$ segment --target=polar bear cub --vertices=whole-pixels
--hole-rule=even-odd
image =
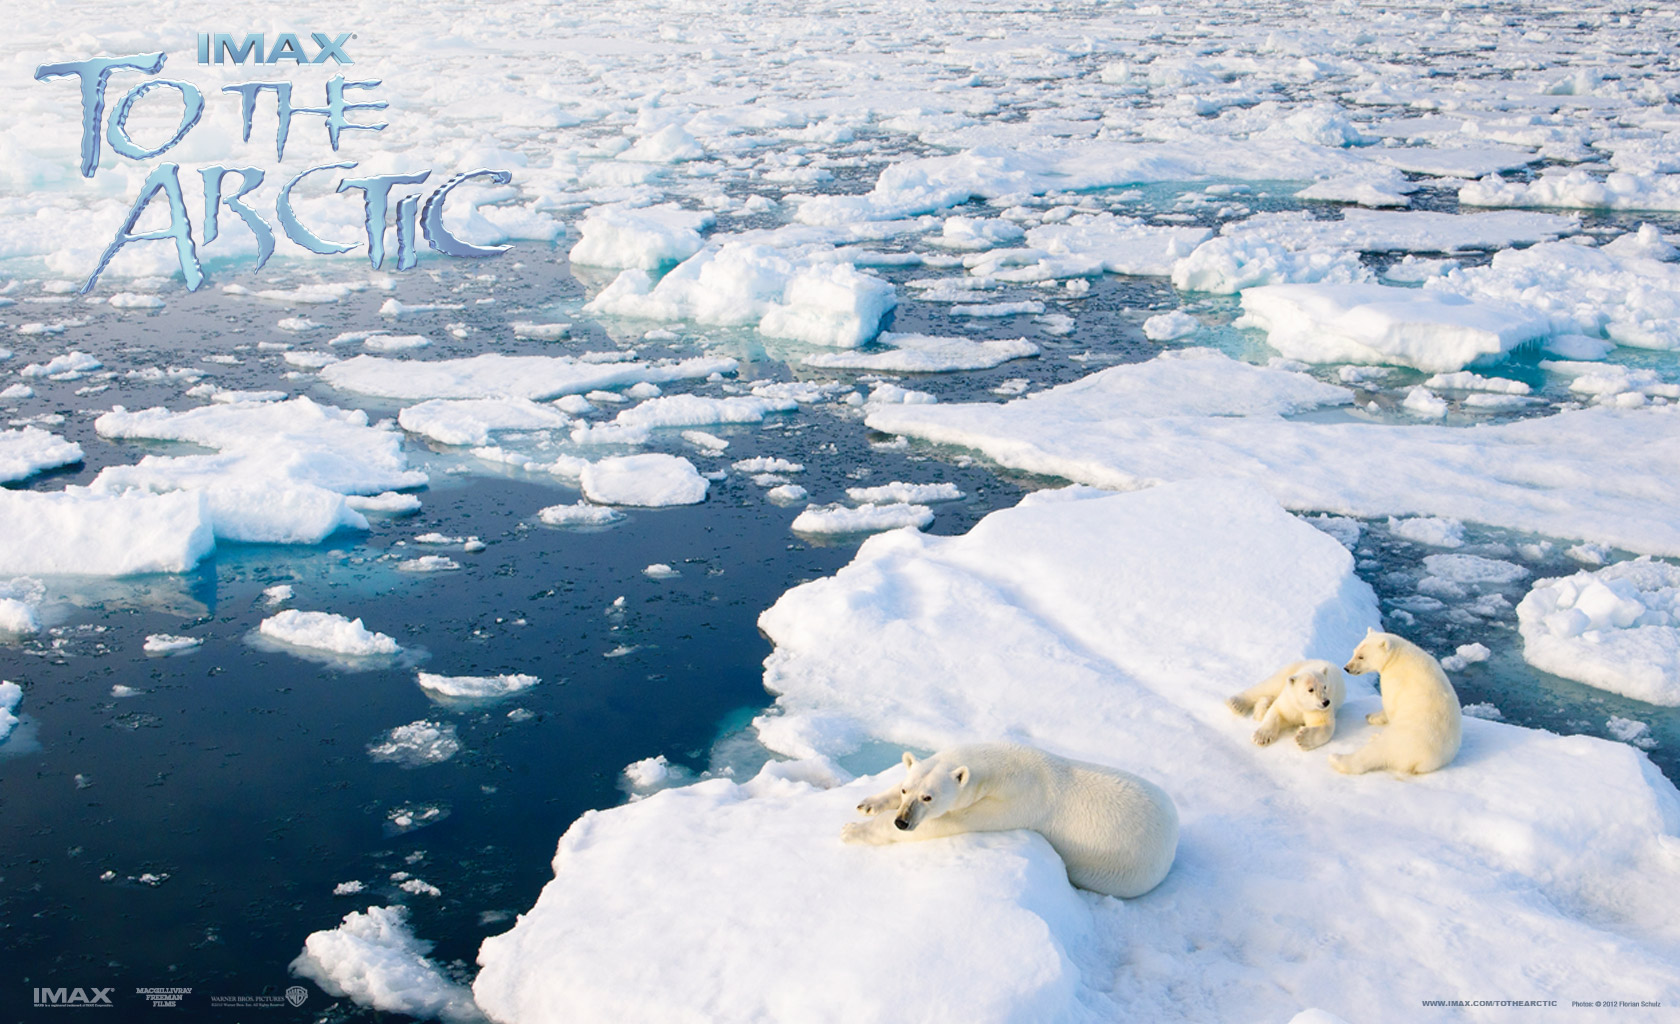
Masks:
[[[1387,727],[1351,754],[1332,754],[1328,761],[1339,772],[1358,774],[1380,769],[1403,773],[1420,774],[1437,770],[1452,761],[1461,746],[1462,711],[1455,691],[1436,659],[1403,637],[1370,629],[1344,668],[1352,675],[1379,671],[1382,709],[1367,716],[1368,723]]]
[[[1136,897],[1150,891],[1166,876],[1176,853],[1179,816],[1168,794],[1143,778],[1112,768],[1062,758],[1028,746],[1002,742],[956,746],[920,761],[906,751],[903,759],[908,772],[902,783],[859,803],[858,810],[872,818],[843,825],[842,837],[845,842],[875,844],[931,839],[969,832],[1029,829],[1039,832],[1060,856],[1073,885],[1117,897]]]
[[[1324,660],[1303,660],[1291,663],[1260,683],[1227,700],[1226,705],[1238,715],[1252,714],[1261,724],[1253,735],[1253,742],[1262,746],[1272,744],[1285,730],[1297,728],[1296,743],[1303,750],[1314,749],[1329,741],[1334,734],[1337,712],[1345,698],[1345,678],[1340,668]]]

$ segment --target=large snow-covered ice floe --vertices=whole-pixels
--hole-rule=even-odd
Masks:
[[[136,465],[106,467],[89,487],[100,493],[198,491],[206,495],[218,539],[255,542],[316,543],[340,528],[367,529],[367,519],[345,501],[348,495],[373,495],[427,484],[427,474],[408,468],[397,430],[369,424],[366,412],[329,407],[301,397],[282,402],[250,402],[205,406],[176,413],[159,407],[131,413],[119,406],[94,421],[103,437],[186,442],[220,450],[214,455],[146,456]]]
[[[210,509],[204,495],[188,491],[158,494],[141,492],[103,493],[76,486],[55,492],[0,490],[0,521],[6,524],[5,542],[0,545],[0,574],[49,574],[119,576],[153,573],[187,572],[213,550],[215,542]]]
[[[287,609],[262,620],[258,629],[259,636],[287,647],[315,651],[346,659],[382,658],[398,654],[401,648],[391,636],[366,629],[360,618],[351,619],[336,613]]]
[[[1247,484],[1199,480],[1119,496],[1080,488],[1038,494],[950,539],[903,531],[871,538],[840,573],[790,590],[760,621],[777,646],[765,669],[777,706],[755,723],[762,742],[799,760],[773,763],[748,783],[716,779],[580,818],[560,841],[553,879],[511,932],[484,941],[474,996],[493,1020],[515,1022],[645,1019],[1026,1020],[1289,1019],[1312,1005],[1354,1020],[1373,997],[1399,1006],[1421,990],[1510,990],[1563,999],[1580,984],[1617,986],[1631,998],[1667,1001],[1680,994],[1671,960],[1680,944],[1680,797],[1642,753],[1622,744],[1471,720],[1456,764],[1422,780],[1336,776],[1318,753],[1256,748],[1222,697],[1303,654],[1342,660],[1379,615],[1346,550]],[[1168,790],[1183,820],[1178,861],[1159,890],[1125,903],[1071,889],[1050,846],[1032,833],[977,834],[889,847],[846,847],[836,835],[860,797],[898,778],[900,767],[854,781],[833,760],[848,753],[861,768],[891,762],[899,744],[923,750],[1001,737],[1137,772]],[[1354,680],[1338,749],[1361,743],[1378,702],[1368,681]],[[1336,971],[1299,954],[1307,947],[1335,949]],[[1556,960],[1570,971],[1537,980],[1531,965]],[[1417,929],[1450,909],[1452,929]]]
[[[1344,362],[1406,366],[1430,372],[1445,372],[1499,359],[1521,344],[1541,338],[1550,333],[1550,321],[1501,303],[1477,301],[1449,293],[1362,283],[1344,284],[1283,284],[1251,288],[1242,292],[1243,324],[1266,330],[1268,343],[1286,357],[1314,363]]]
[[[1633,409],[1591,408],[1517,421],[1468,427],[1290,420],[1280,414],[1332,403],[1347,393],[1297,373],[1253,367],[1236,368],[1223,356],[1194,351],[1165,353],[1149,363],[1115,366],[1075,382],[1006,403],[954,403],[872,406],[865,423],[877,430],[977,449],[1004,466],[1113,489],[1133,489],[1186,478],[1223,477],[1254,480],[1292,509],[1362,517],[1428,515],[1615,545],[1639,553],[1680,556],[1680,527],[1671,512],[1680,502],[1680,484],[1671,468],[1680,462],[1680,410],[1672,406]]]
[[[1545,671],[1652,704],[1680,707],[1680,566],[1640,558],[1567,577],[1539,580],[1517,607],[1518,627],[1524,641],[1524,660]]]
[[[788,250],[739,241],[704,249],[680,263],[656,283],[644,270],[625,270],[584,307],[586,312],[666,321],[687,319],[706,324],[757,327],[762,335],[842,348],[856,347],[874,338],[897,301],[894,286],[847,263],[802,256]]]

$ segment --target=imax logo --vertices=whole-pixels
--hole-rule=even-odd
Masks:
[[[94,1007],[99,1006],[109,1008],[113,1006],[110,996],[113,987],[84,989],[79,987],[72,989],[60,988],[33,988],[34,1007],[67,1006]]]
[[[274,64],[289,60],[297,64],[323,64],[330,57],[338,63],[346,65],[354,63],[342,48],[353,34],[347,33],[331,39],[324,33],[315,32],[310,34],[318,49],[313,59],[309,58],[296,33],[281,33],[270,48],[265,47],[264,33],[249,33],[237,42],[231,33],[198,33],[197,38],[198,64],[230,62],[243,65],[248,57],[258,64]]]

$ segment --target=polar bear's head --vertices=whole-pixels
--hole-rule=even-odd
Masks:
[[[1366,637],[1361,641],[1344,667],[1344,671],[1351,675],[1356,675],[1379,670],[1387,663],[1393,650],[1393,637],[1389,634],[1380,632],[1369,628]]]
[[[970,779],[970,771],[966,765],[952,766],[936,756],[918,762],[909,751],[902,756],[909,771],[901,786],[900,805],[893,822],[898,829],[906,831],[912,830],[923,821],[944,814],[958,806]]]
[[[1286,682],[1295,699],[1296,706],[1304,710],[1326,710],[1332,707],[1333,699],[1329,676],[1334,667],[1327,662],[1314,663],[1293,673]]]

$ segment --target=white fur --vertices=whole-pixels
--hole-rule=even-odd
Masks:
[[[1370,630],[1344,668],[1350,674],[1379,671],[1382,710],[1366,716],[1369,724],[1387,726],[1361,748],[1349,754],[1331,754],[1330,765],[1342,773],[1357,774],[1382,769],[1401,773],[1420,774],[1434,771],[1453,761],[1461,743],[1461,711],[1458,696],[1437,661],[1421,648],[1397,635]]]
[[[909,770],[903,783],[863,801],[857,808],[872,819],[843,826],[842,837],[846,842],[878,844],[929,839],[970,832],[1030,829],[1040,832],[1061,857],[1071,882],[1082,888],[1119,897],[1137,897],[1154,888],[1166,876],[1177,850],[1178,815],[1169,795],[1150,782],[1117,769],[1061,758],[1029,746],[1001,743],[958,746],[919,761],[907,752],[903,760]]]
[[[1261,747],[1271,744],[1287,730],[1299,728],[1295,739],[1300,749],[1309,750],[1322,746],[1334,736],[1337,712],[1345,698],[1345,679],[1341,669],[1326,660],[1304,660],[1291,663],[1260,683],[1227,700],[1227,706],[1239,714],[1251,714],[1261,723],[1252,740]]]

